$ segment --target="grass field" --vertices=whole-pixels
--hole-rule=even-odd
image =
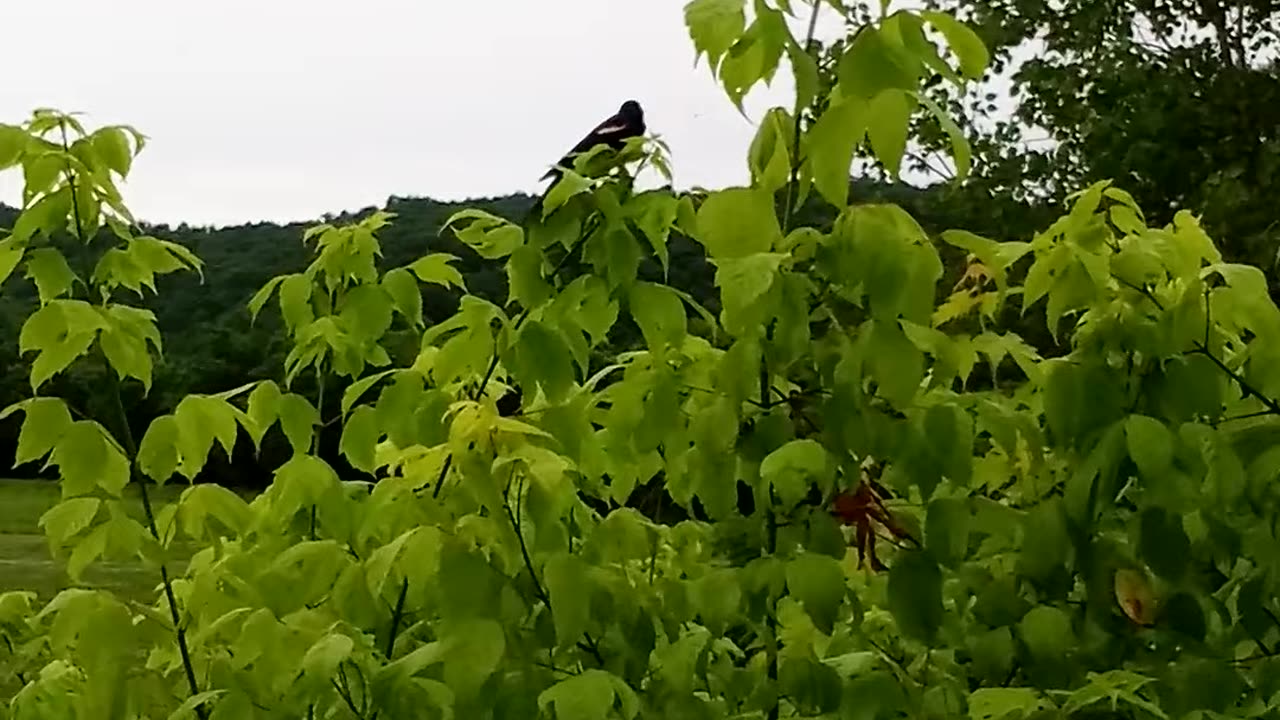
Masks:
[[[45,480],[0,480],[0,592],[15,590],[33,590],[46,601],[61,590],[73,585],[63,569],[63,563],[55,560],[50,553],[49,545],[38,522],[41,515],[61,500],[60,487],[56,482]],[[153,601],[159,578],[158,573],[141,565],[140,561],[124,562],[99,561],[90,566],[81,580],[80,586],[108,588],[126,597],[145,602]],[[176,500],[186,484],[150,488],[153,506]],[[130,514],[143,522],[145,517],[137,486],[130,484],[125,494]],[[182,568],[173,568],[179,575]]]

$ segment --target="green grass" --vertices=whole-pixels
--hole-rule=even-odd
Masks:
[[[148,603],[154,601],[159,573],[136,560],[123,562],[104,560],[93,563],[85,572],[79,583],[72,583],[64,569],[64,561],[53,558],[47,541],[38,523],[41,515],[61,500],[61,489],[57,482],[45,480],[0,480],[0,592],[15,590],[33,590],[45,601],[63,589],[74,586],[109,589],[124,597]],[[176,500],[186,485],[181,483],[148,489],[154,508]],[[124,493],[128,514],[146,524],[139,488],[131,484]],[[183,567],[174,567],[173,574],[181,574]]]

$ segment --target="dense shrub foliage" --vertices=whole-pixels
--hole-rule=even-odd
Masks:
[[[85,128],[76,117],[42,109],[20,126],[0,126],[0,166],[24,172],[24,209],[0,244],[0,280],[19,273],[35,281],[39,301],[20,329],[32,395],[3,411],[23,419],[16,460],[56,468],[64,498],[40,523],[73,578],[103,558],[135,558],[157,570],[156,602],[145,607],[96,589],[0,595],[0,686],[8,718],[759,718],[1272,717],[1280,679],[1275,584],[1280,315],[1257,268],[1226,263],[1190,212],[1154,228],[1123,188],[1103,181],[1075,193],[1060,218],[1031,237],[1003,242],[956,230],[933,237],[895,203],[850,203],[848,169],[858,146],[896,173],[914,118],[927,114],[946,132],[962,175],[970,147],[948,114],[919,90],[934,73],[959,86],[985,73],[989,54],[969,27],[940,12],[887,12],[859,30],[834,61],[819,63],[810,36],[819,12],[843,12],[836,2],[692,0],[684,13],[696,53],[735,101],[786,66],[797,81],[794,105],[770,109],[747,153],[752,183],[695,195],[633,188],[634,167],[667,163],[662,143],[642,138],[622,153],[581,159],[521,223],[472,208],[453,215],[448,227],[481,257],[505,264],[508,295],[503,303],[471,295],[452,255],[436,252],[385,268],[378,238],[396,218],[384,212],[307,229],[308,266],[270,280],[248,304],[252,317],[277,317],[290,350],[273,378],[182,398],[143,428],[133,428],[125,399],[149,390],[164,341],[142,300],[164,274],[203,271],[190,249],[140,232],[117,188],[145,139],[129,127]],[[283,436],[291,453],[252,503],[216,484],[192,484],[174,505],[152,505],[149,485],[193,480],[214,453],[262,444],[269,432]],[[666,281],[673,232],[694,238],[715,270],[716,313]],[[114,402],[98,415],[47,391],[50,381],[79,366],[99,367]],[[1008,324],[1030,313],[1066,351],[1045,357]],[[465,292],[451,317],[428,323],[424,286]],[[944,247],[966,254],[969,270],[955,287],[942,285]],[[815,201],[832,205],[835,221],[823,228],[797,222],[797,207]],[[145,522],[123,512],[120,496],[130,482],[143,490]],[[335,427],[343,469],[324,459],[320,431]]]

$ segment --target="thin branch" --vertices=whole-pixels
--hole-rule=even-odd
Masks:
[[[599,225],[600,219],[596,216],[588,227],[552,270],[549,275],[553,279],[568,261],[581,247],[584,242]],[[492,377],[499,362],[499,352],[496,339],[492,357],[485,374],[477,388],[470,399],[476,401],[483,397],[488,384]],[[441,491],[445,480],[452,465],[453,456],[451,453],[446,459],[434,487],[432,497],[437,498]],[[512,328],[512,332],[517,332],[531,312],[532,308],[525,308],[517,318]]]
[[[386,648],[385,655],[388,660],[392,659],[398,632],[398,627],[403,618],[408,586],[408,580],[406,576],[402,581],[396,604],[393,611],[392,618],[392,623],[390,627]]]
[[[801,163],[799,159],[801,127],[801,114],[803,110],[799,93],[797,92],[793,108],[793,131],[791,153],[791,171],[784,208],[783,225],[783,233],[789,232],[791,219],[795,209],[796,192],[799,180],[799,171]],[[803,51],[807,54],[812,53],[813,43],[817,21],[822,0],[813,0]]]
[[[137,461],[137,447],[130,429],[120,390],[120,379],[113,374],[113,395],[124,443],[129,455],[131,472],[140,489],[140,494],[148,529],[157,543],[161,541],[147,487],[148,483],[146,479],[139,476]],[[196,679],[193,665],[167,566],[162,559],[159,564],[163,587],[174,628],[184,670],[190,693],[194,696],[199,694],[199,687]],[[195,711],[200,720],[207,720],[208,713],[203,704],[196,706]]]
[[[1237,421],[1267,416],[1274,414],[1271,410],[1265,410],[1223,418],[1217,422],[1221,423]]]
[[[112,379],[112,394],[120,425],[121,441],[128,454],[131,478],[138,483],[148,529],[157,543],[163,543],[158,530],[153,509],[147,489],[148,481],[140,476],[137,462],[138,448],[132,433],[122,397],[120,376],[113,372],[109,360],[104,357],[106,372]],[[172,586],[166,563],[162,560],[158,562],[165,595],[169,607],[186,679],[191,696],[199,696],[199,688]],[[77,238],[84,247],[88,245],[76,195],[74,174],[68,165],[68,180],[72,193],[73,216]],[[70,153],[66,132],[65,122],[61,122],[62,144],[65,152]],[[199,720],[207,720],[208,714],[204,704],[194,707]]]
[[[335,690],[347,706],[356,717],[363,717],[363,715],[356,707],[353,700],[350,695],[349,691],[340,686],[337,680],[331,678],[330,681]]]
[[[1213,354],[1209,347],[1210,328],[1212,321],[1210,304],[1206,301],[1206,319],[1204,339],[1195,341],[1192,350],[1187,354],[1201,354],[1208,358],[1235,382],[1242,390],[1244,399],[1254,396],[1267,408],[1266,414],[1280,415],[1280,402],[1266,396],[1253,386],[1240,374],[1231,368],[1222,360]],[[1154,295],[1148,287],[1136,285],[1128,281],[1113,275],[1120,283],[1141,293],[1155,305],[1159,310],[1164,311],[1164,306]]]
[[[537,576],[521,527],[519,517],[522,510],[522,501],[525,476],[521,475],[519,483],[516,489],[516,506],[513,511],[509,500],[504,500],[503,507],[511,523],[518,540],[523,559],[534,585],[535,596],[550,610],[551,602],[548,593]],[[584,632],[585,642],[579,642],[578,647],[588,652],[602,668],[605,664],[597,641],[588,633]],[[515,470],[511,470],[514,478]]]
[[[1192,353],[1201,354],[1207,357],[1234,381],[1241,389],[1245,399],[1251,396],[1256,397],[1268,410],[1267,414],[1280,415],[1280,404],[1275,400],[1264,395],[1241,375],[1233,370],[1211,352],[1208,347],[1197,341],[1196,346]]]
[[[550,604],[549,596],[537,576],[522,531],[519,516],[521,512],[524,479],[522,474],[516,490],[516,507],[513,511],[509,502],[504,502],[504,509],[512,525],[518,540],[523,559],[532,579],[534,586],[535,595],[549,608]],[[516,471],[512,469],[513,476]]]

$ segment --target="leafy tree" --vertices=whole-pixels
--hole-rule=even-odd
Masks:
[[[1153,226],[1130,194],[1107,180],[1083,187],[1056,221],[1026,239],[996,240],[953,229],[940,240],[976,258],[962,285],[945,291],[940,249],[911,214],[895,203],[850,204],[848,168],[863,144],[886,169],[900,165],[917,104],[950,128],[949,114],[922,99],[925,79],[945,65],[957,85],[982,76],[988,56],[973,30],[946,14],[900,10],[875,18],[840,55],[835,85],[824,86],[813,38],[793,32],[839,3],[692,0],[684,14],[695,50],[734,102],[786,64],[797,80],[795,103],[770,110],[749,150],[750,184],[691,195],[633,190],[631,167],[665,160],[662,146],[640,138],[619,154],[587,158],[553,187],[539,211],[519,220],[465,207],[444,223],[477,256],[504,263],[507,296],[494,301],[470,293],[457,256],[439,251],[388,264],[380,240],[398,219],[387,211],[317,225],[300,234],[308,264],[269,280],[247,303],[255,317],[278,316],[288,350],[274,376],[182,398],[135,435],[125,392],[149,389],[161,338],[154,314],[125,301],[152,289],[151,276],[203,268],[188,249],[138,232],[114,186],[143,143],[128,127],[86,131],[76,118],[47,110],[0,132],[0,166],[21,166],[28,184],[22,213],[0,245],[0,281],[18,271],[34,276],[40,294],[19,335],[33,393],[0,414],[23,417],[17,461],[44,460],[57,468],[64,499],[40,520],[73,577],[102,557],[140,557],[160,578],[153,606],[134,606],[103,590],[0,594],[0,663],[15,682],[6,713],[15,718],[181,717],[754,718],[1268,717],[1276,715],[1276,441],[1280,423],[1280,314],[1257,267],[1227,263],[1190,212]],[[199,474],[214,447],[257,446],[277,431],[290,447],[269,488],[251,503],[214,484],[190,485],[174,505],[152,506],[149,486]],[[666,280],[675,231],[695,240],[714,269],[715,312]],[[111,414],[77,413],[45,383],[76,368],[97,368],[108,386]],[[1001,325],[1001,309],[1044,305],[1046,328],[1067,349],[1047,356]],[[421,284],[463,291],[453,314],[428,324]],[[627,505],[641,484],[658,484],[684,517]],[[119,509],[121,490],[137,482],[148,513],[141,523]],[[344,469],[320,456],[324,428],[339,428]],[[181,578],[169,571],[180,536],[199,546]],[[816,201],[831,205],[830,225],[803,225],[798,211]],[[614,351],[625,321],[639,329],[636,345]],[[950,133],[954,161],[971,152],[963,133]],[[413,356],[397,361],[393,346],[412,334]],[[941,49],[927,42],[926,26],[947,38]],[[641,276],[647,258],[664,274]],[[971,382],[981,364],[993,382]]]
[[[951,10],[970,21],[992,51],[996,71],[1018,65],[1011,75],[1015,106],[1012,117],[996,105],[995,88],[974,88],[962,94],[940,84],[933,90],[975,137],[976,179],[966,193],[977,194],[978,208],[1001,196],[1043,198],[1060,203],[1073,189],[1105,178],[1120,181],[1156,223],[1167,223],[1183,208],[1197,213],[1208,230],[1222,239],[1229,258],[1274,270],[1280,241],[1269,192],[1280,168],[1280,83],[1274,63],[1280,12],[1274,3],[1251,0],[1138,0],[1042,2],[1038,0],[929,0],[929,6]]]

